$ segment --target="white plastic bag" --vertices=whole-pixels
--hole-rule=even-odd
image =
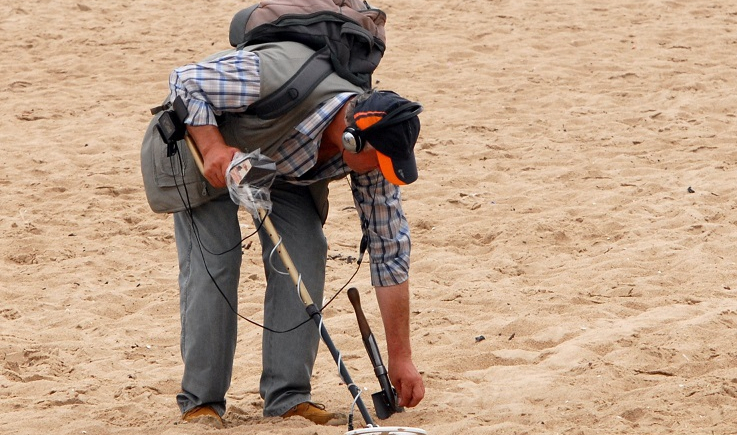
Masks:
[[[247,154],[240,152],[236,153],[226,173],[226,181],[231,199],[237,204],[248,210],[255,219],[259,219],[259,209],[267,213],[271,211],[270,189],[276,173],[276,166],[272,158],[262,155],[258,149]]]

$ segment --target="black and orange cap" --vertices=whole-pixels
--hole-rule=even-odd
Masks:
[[[418,174],[414,152],[414,147],[420,132],[420,123],[418,115],[423,109],[421,104],[407,100],[392,91],[374,91],[366,99],[356,103],[353,115],[356,126],[359,130],[363,140],[367,141],[376,149],[380,169],[385,178],[390,182],[396,185],[407,185],[417,180]]]

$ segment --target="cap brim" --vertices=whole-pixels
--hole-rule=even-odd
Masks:
[[[397,185],[404,185],[409,184],[417,180],[418,176],[415,157],[414,154],[410,154],[410,156],[404,159],[396,158],[393,159],[377,151],[376,153],[380,169],[385,178],[391,183]]]

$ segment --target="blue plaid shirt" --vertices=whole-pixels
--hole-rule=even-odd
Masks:
[[[307,179],[302,176],[315,167],[323,131],[353,93],[342,93],[324,102],[312,113],[295,127],[293,135],[287,138],[272,157],[276,161],[277,177],[294,184],[308,184],[325,179],[338,179],[350,173],[354,201],[360,218],[363,231],[368,237],[372,285],[384,286],[402,283],[408,278],[410,250],[410,240],[409,227],[401,206],[400,189],[387,181],[378,169],[366,174],[353,173],[338,154],[310,173]],[[185,122],[191,126],[217,125],[216,116],[224,112],[242,112],[260,98],[260,71],[258,55],[247,51],[240,50],[227,52],[209,61],[186,65],[173,71],[169,80],[172,102],[176,96],[181,96],[188,106],[189,116]]]

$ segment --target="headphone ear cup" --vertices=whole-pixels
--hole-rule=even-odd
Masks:
[[[364,143],[362,138],[359,132],[356,128],[350,127],[346,127],[342,136],[342,140],[343,148],[348,151],[355,154],[361,152],[364,147]]]

